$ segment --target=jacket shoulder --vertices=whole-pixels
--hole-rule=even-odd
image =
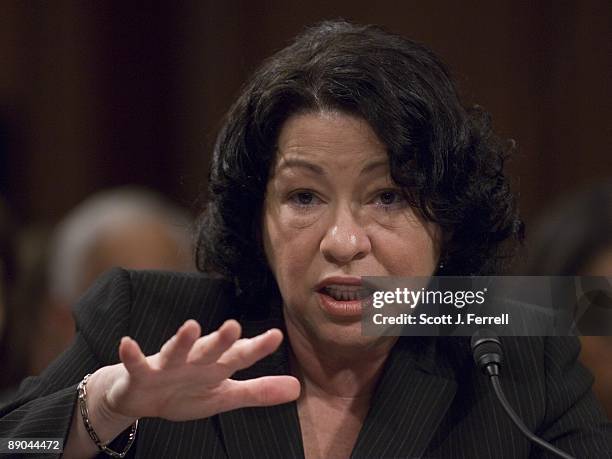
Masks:
[[[202,328],[202,335],[216,330],[226,319],[238,316],[234,287],[230,282],[199,273],[187,273],[152,271],[128,271],[132,288],[132,309],[129,320],[130,335],[139,342],[144,353],[158,352],[160,346],[175,333],[178,328],[188,319],[193,319],[199,322]]]
[[[195,319],[201,324],[203,335],[217,328],[227,318],[235,316],[236,303],[232,284],[222,279],[216,279],[201,273],[185,273],[158,271],[132,271],[119,268],[114,268],[103,274],[75,306],[75,316],[77,327],[95,351],[100,361],[114,363],[118,361],[117,350],[120,339],[124,336],[130,336],[139,343],[145,355],[158,352],[161,345],[188,319]]]

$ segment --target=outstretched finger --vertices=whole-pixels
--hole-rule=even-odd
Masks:
[[[194,343],[187,357],[187,362],[195,364],[206,365],[216,362],[223,353],[237,341],[241,333],[241,328],[238,322],[234,320],[228,320],[216,331],[200,338]]]
[[[300,383],[295,377],[291,376],[282,375],[280,376],[268,376],[242,381],[229,380],[225,382],[229,388],[222,398],[220,412],[246,407],[269,406],[287,403],[296,400],[300,394]]]
[[[226,367],[229,372],[228,377],[236,371],[252,366],[256,362],[275,351],[281,343],[283,335],[281,331],[277,329],[272,329],[253,338],[239,340],[218,359],[218,363]]]
[[[137,374],[145,372],[150,369],[145,357],[140,348],[137,342],[129,337],[125,336],[121,340],[119,347],[119,355],[120,359],[130,374]]]
[[[176,334],[163,345],[160,351],[159,360],[159,364],[161,368],[167,368],[184,363],[188,354],[194,343],[200,337],[201,329],[197,321],[190,319],[183,324],[178,330]]]

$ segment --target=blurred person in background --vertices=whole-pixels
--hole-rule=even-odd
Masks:
[[[2,385],[4,396],[0,396],[0,400],[6,400],[22,379],[30,375],[37,375],[68,346],[74,336],[75,328],[72,316],[72,305],[101,273],[115,266],[137,269],[153,269],[179,271],[189,271],[194,269],[190,228],[191,222],[188,213],[152,191],[136,188],[120,188],[100,192],[88,198],[71,211],[53,230],[33,225],[22,229],[14,240],[17,273],[10,318],[11,330],[1,361],[4,367]]]
[[[57,301],[72,305],[101,273],[114,266],[131,267],[135,269],[153,269],[187,271],[194,269],[192,251],[191,220],[187,212],[171,203],[156,193],[145,189],[127,187],[100,192],[90,197],[77,206],[57,227],[52,240],[48,269],[50,295]]]
[[[529,238],[526,275],[568,276],[603,276],[612,277],[612,179],[590,187],[561,200],[536,222],[533,233]],[[612,336],[581,336],[582,349],[580,358],[595,376],[594,391],[603,404],[611,420],[612,416]]]
[[[74,334],[74,325],[71,308],[97,277],[105,271],[116,266],[132,269],[150,269],[176,271],[191,271],[195,269],[192,251],[191,220],[188,213],[153,191],[132,187],[126,187],[99,192],[86,199],[67,215],[58,225],[51,239],[47,270],[48,284],[47,303],[48,317],[46,323],[54,325],[47,328],[48,333],[41,334],[41,352],[34,361],[34,373],[38,374],[69,344]]]

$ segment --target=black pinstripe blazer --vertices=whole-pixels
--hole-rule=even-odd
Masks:
[[[544,457],[542,452],[522,437],[503,412],[485,378],[472,364],[468,341],[463,338],[401,338],[390,354],[351,457],[378,458],[436,457],[451,458],[507,458]],[[128,334],[138,341],[146,354],[155,353],[187,317],[199,320],[205,333],[217,328],[226,318],[239,316],[233,289],[228,283],[191,274],[128,271],[117,269],[104,275],[79,303],[75,312],[78,330],[74,344],[40,376],[25,380],[15,400],[0,410],[0,437],[66,437],[76,399],[76,385],[83,376],[102,366],[118,363],[117,350],[120,338]],[[558,447],[578,457],[612,458],[612,432],[590,391],[592,377],[576,361],[578,345],[575,339],[505,338],[504,342],[505,362],[502,379],[508,398],[529,428]],[[159,419],[143,419],[130,456],[142,458],[166,457],[205,458],[295,458],[304,457],[296,403],[273,407],[240,409],[197,421],[175,423]],[[289,373],[286,343],[274,354],[236,375],[237,379]],[[273,326],[282,327],[281,315],[240,319],[246,336],[253,336]]]

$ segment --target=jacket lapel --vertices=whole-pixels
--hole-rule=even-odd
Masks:
[[[295,402],[271,407],[239,409],[219,414],[218,417],[222,435],[229,458],[258,458],[262,457],[283,459],[304,457],[302,439],[297,411],[297,406]],[[232,379],[244,380],[269,375],[290,374],[288,348],[285,340],[276,352],[252,366],[235,374]],[[271,328],[282,328],[282,320],[277,318],[259,321],[242,321],[243,331],[243,336],[252,337]]]
[[[422,456],[431,440],[433,435],[448,409],[454,397],[457,386],[450,369],[440,368],[439,362],[435,361],[435,338],[424,338],[412,337],[399,339],[388,359],[382,376],[352,454],[352,458],[372,457],[415,458]]]

